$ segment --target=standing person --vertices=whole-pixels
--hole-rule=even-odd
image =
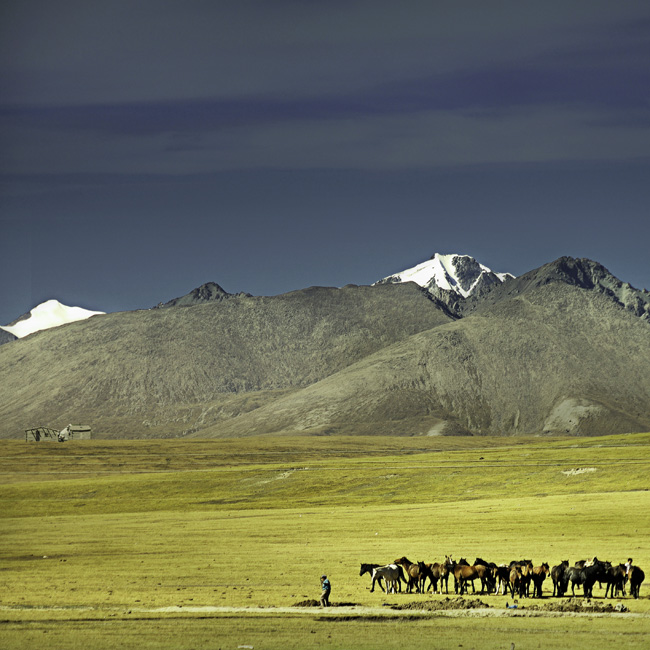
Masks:
[[[321,607],[330,607],[329,598],[331,590],[331,584],[329,580],[326,575],[322,575],[320,579],[321,583],[321,596],[320,601]]]
[[[626,571],[626,575],[629,575],[630,570],[633,561],[632,558],[628,558],[627,562],[625,564]]]

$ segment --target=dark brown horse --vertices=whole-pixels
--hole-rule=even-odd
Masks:
[[[630,594],[636,599],[640,598],[639,597],[640,586],[645,579],[645,575],[642,569],[636,566],[631,566],[628,575],[628,579],[630,586]]]
[[[617,597],[619,593],[623,596],[625,596],[625,582],[627,577],[625,564],[620,564],[616,566],[608,566],[605,583],[606,581],[605,599],[609,596],[613,598]]]
[[[429,579],[431,586],[436,579],[435,579],[431,568],[432,564],[427,564],[419,560],[418,565],[420,570],[419,585],[420,589],[420,593],[425,593],[425,588],[427,579]]]
[[[510,581],[510,577],[511,567],[504,565],[500,565],[494,570],[495,580],[497,583],[496,594],[498,595],[501,590],[502,590],[503,595],[507,595]]]
[[[395,560],[394,564],[402,567],[406,575],[408,581],[406,590],[409,594],[412,590],[414,585],[416,589],[416,593],[421,593],[421,583],[424,576],[423,563],[413,563],[404,556]]]
[[[522,560],[515,562],[511,562],[510,567],[511,569],[515,568],[519,569],[518,586],[519,597],[528,597],[533,573],[533,564],[531,560]],[[511,587],[512,585],[512,578],[511,580]]]

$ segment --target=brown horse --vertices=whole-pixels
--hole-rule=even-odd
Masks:
[[[428,565],[432,576],[430,585],[435,593],[442,593],[442,585],[445,584],[446,592],[448,594],[448,590],[449,568],[447,564],[435,562],[435,563]],[[438,584],[440,584],[440,591],[438,592]]]
[[[481,583],[481,594],[485,593],[486,586],[489,592],[494,588],[494,579],[490,568],[483,565],[476,565],[470,566],[458,564],[454,566],[454,574],[459,590],[460,595],[463,595],[466,591],[468,581],[472,582],[473,593],[475,592],[473,580],[480,579]]]
[[[520,566],[514,565],[510,570],[509,581],[509,585],[513,599],[516,595],[521,593],[522,574]]]
[[[416,593],[421,593],[421,583],[425,573],[423,569],[423,563],[413,563],[404,556],[395,560],[394,564],[401,566],[403,568],[408,580],[406,592],[410,594],[414,585],[416,589]]]
[[[534,568],[531,560],[523,560],[511,564],[511,568],[515,567],[519,569],[520,573],[519,580],[519,597],[529,597],[530,583],[531,582]]]
[[[548,563],[542,563],[542,566],[534,567],[532,572],[533,592],[533,597],[537,597],[542,598],[542,585],[547,576],[549,575],[550,571]]]

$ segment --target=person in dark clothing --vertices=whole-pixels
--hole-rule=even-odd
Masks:
[[[329,598],[331,591],[331,584],[329,580],[326,575],[322,575],[320,579],[321,583],[321,592],[320,603],[322,607],[330,607]]]

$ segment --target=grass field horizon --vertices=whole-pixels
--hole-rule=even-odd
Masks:
[[[648,572],[650,433],[589,438],[249,438],[240,440],[74,441],[64,444],[5,441],[0,461],[2,516],[0,644],[7,648],[27,648],[47,638],[49,647],[110,647],[118,634],[124,645],[156,648],[231,647],[251,643],[256,647],[440,647],[507,647],[518,639],[532,647],[604,647],[605,641],[632,648],[645,647],[650,631],[650,585],[643,583],[640,600],[622,599],[636,618],[579,616],[555,618],[501,617],[450,619],[439,615],[398,617],[385,604],[444,599],[445,595],[369,593],[370,578],[358,576],[360,562],[387,563],[404,555],[415,561],[441,561],[447,553],[473,561],[477,555],[498,563],[524,558],[552,564],[594,557],[620,563],[630,556]],[[332,602],[384,610],[381,616],[308,610],[281,614],[272,612],[318,596],[320,574],[326,573],[333,582]],[[476,596],[498,612],[505,610],[505,596]],[[543,601],[551,602],[552,583],[545,581]],[[603,593],[596,587],[594,601],[604,602]],[[224,606],[250,610],[227,613]]]

